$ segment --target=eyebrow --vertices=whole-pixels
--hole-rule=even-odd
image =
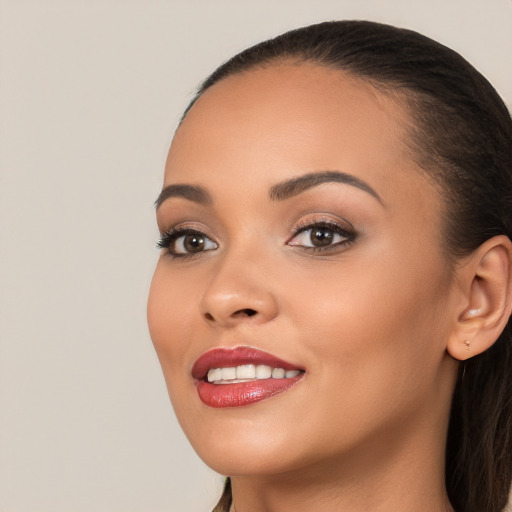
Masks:
[[[208,190],[200,186],[185,184],[175,184],[164,187],[154,204],[156,209],[158,209],[164,201],[172,197],[179,197],[204,205],[210,205],[213,203],[213,199]]]
[[[368,193],[384,205],[384,202],[373,188],[361,179],[349,174],[339,171],[334,171],[330,170],[326,171],[309,173],[302,176],[290,179],[277,184],[271,187],[269,193],[270,199],[274,201],[281,201],[295,196],[307,190],[325,183],[341,183],[356,187]],[[154,204],[157,210],[165,200],[174,197],[180,197],[204,205],[213,205],[213,198],[207,189],[198,185],[182,184],[174,184],[167,186],[162,190]]]
[[[381,198],[373,188],[364,181],[352,175],[339,171],[328,170],[326,171],[309,173],[277,184],[271,187],[270,192],[270,199],[276,201],[282,201],[297,195],[307,190],[325,183],[341,183],[356,187],[368,193],[376,199],[383,205],[385,205]]]

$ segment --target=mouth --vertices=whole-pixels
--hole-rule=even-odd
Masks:
[[[216,348],[210,350],[198,358],[192,369],[192,375],[196,382],[196,387],[199,397],[204,404],[211,407],[217,408],[246,406],[272,397],[289,389],[302,379],[305,374],[305,370],[270,354],[250,347],[236,347],[232,348]]]

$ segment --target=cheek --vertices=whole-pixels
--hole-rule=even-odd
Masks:
[[[307,401],[308,417],[300,419],[302,432],[298,434],[297,443],[303,442],[307,432],[317,432],[323,441],[313,447],[319,452],[343,449],[352,442],[376,431],[393,432],[409,418],[417,416],[419,409],[432,404],[431,397],[436,395],[436,380],[444,351],[441,341],[443,334],[443,305],[447,302],[429,277],[410,270],[406,272],[400,263],[394,270],[389,260],[370,266],[347,262],[344,268],[337,266],[335,280],[330,269],[316,270],[314,279],[304,273],[290,276],[289,282],[295,284],[288,291],[289,303],[283,302],[283,307],[294,311],[290,316],[308,364],[310,395],[315,398]],[[397,279],[398,272],[403,279]]]
[[[288,294],[302,297],[296,304],[294,319],[310,352],[311,360],[318,361],[318,371],[322,380],[332,379],[332,384],[354,387],[364,390],[393,387],[399,392],[411,392],[411,383],[426,384],[434,378],[436,369],[445,352],[443,344],[449,325],[445,311],[449,290],[445,268],[442,262],[430,260],[428,266],[422,256],[401,259],[394,250],[380,251],[379,258],[347,257],[343,264],[316,268],[314,280],[306,273],[297,273],[289,281],[295,283],[295,292]],[[368,399],[379,394],[367,392]],[[302,294],[299,289],[309,291]]]
[[[157,265],[151,284],[148,301],[147,312],[149,330],[153,343],[166,377],[175,373],[169,370],[179,367],[183,372],[183,365],[184,357],[193,334],[192,311],[197,312],[196,294],[193,286],[188,286],[174,273],[169,271],[162,258]]]
[[[147,310],[148,324],[151,338],[161,365],[169,396],[173,405],[177,418],[186,434],[193,436],[197,426],[191,419],[198,415],[194,387],[190,385],[190,368],[187,362],[191,360],[190,351],[193,346],[194,326],[197,331],[197,293],[193,284],[182,278],[175,272],[170,271],[163,257],[157,265],[152,281],[149,294]]]

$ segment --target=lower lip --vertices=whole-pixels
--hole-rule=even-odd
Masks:
[[[197,391],[200,399],[205,405],[216,408],[239,407],[253,404],[272,397],[289,389],[302,379],[303,374],[292,378],[276,379],[264,379],[247,382],[230,384],[213,384],[202,380],[197,383]]]

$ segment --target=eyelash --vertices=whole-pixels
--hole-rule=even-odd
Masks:
[[[357,234],[351,226],[341,226],[339,223],[332,220],[314,220],[312,221],[302,221],[293,229],[293,234],[287,244],[290,244],[290,242],[301,234],[313,229],[326,229],[342,237],[344,239],[339,242],[322,247],[312,247],[300,246],[297,244],[291,244],[299,247],[303,250],[312,253],[318,253],[338,250],[343,247],[347,247],[355,241]]]
[[[356,233],[352,227],[343,227],[337,222],[330,220],[319,220],[317,221],[304,221],[295,226],[292,235],[287,242],[287,245],[299,247],[304,251],[314,253],[333,251],[342,247],[347,247],[356,240]],[[177,240],[188,235],[196,235],[219,247],[218,244],[212,240],[202,232],[194,228],[183,226],[172,228],[163,233],[157,243],[157,248],[164,249],[175,259],[199,256],[210,250],[187,253],[178,253],[173,246]],[[343,238],[342,241],[322,247],[312,247],[296,244],[290,244],[290,242],[301,234],[316,228],[317,229],[326,229]]]
[[[198,256],[207,251],[202,251],[195,253],[178,253],[173,246],[178,239],[190,235],[196,235],[218,246],[218,245],[202,232],[194,228],[183,226],[178,227],[173,227],[162,234],[160,239],[156,244],[158,248],[165,249],[171,256],[171,257],[176,259],[181,258],[188,258]]]

